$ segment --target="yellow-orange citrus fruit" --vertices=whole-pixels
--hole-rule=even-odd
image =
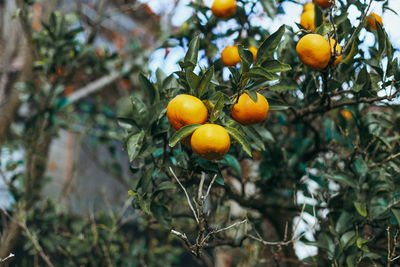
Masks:
[[[212,160],[217,159],[221,157],[227,153],[230,147],[230,138],[228,133],[225,128],[219,125],[213,124],[204,124],[195,130],[191,138],[191,146],[193,151],[201,157],[208,160]]]
[[[211,10],[214,16],[215,16],[222,19],[227,19],[231,17],[236,11],[236,1],[234,0],[215,0],[212,5]]]
[[[301,14],[300,23],[300,25],[304,27],[304,28],[313,32],[315,31],[315,15],[314,10],[309,10]]]
[[[303,5],[303,9],[302,13],[312,10],[314,13],[315,7],[315,6],[313,2],[308,2]]]
[[[225,47],[221,54],[221,59],[224,65],[229,66],[234,66],[238,63],[240,62],[240,58],[237,46],[228,46],[226,47]]]
[[[367,30],[372,31],[372,29],[376,30],[377,28],[376,23],[378,22],[382,27],[383,25],[382,17],[375,13],[370,13],[366,18],[367,26]]]
[[[322,9],[326,9],[330,7],[334,4],[335,0],[314,0],[319,6]]]
[[[250,46],[248,49],[253,55],[253,60],[256,61],[258,49],[254,46]]]
[[[350,110],[344,109],[340,111],[340,113],[344,119],[345,118],[347,120],[351,119],[353,117],[351,112],[349,111]]]
[[[332,39],[331,39],[330,43],[331,47],[331,53],[334,54],[334,50],[336,47],[336,54],[340,54],[341,55],[337,56],[333,64],[335,66],[341,61],[342,57],[341,52],[342,50],[340,45],[338,44],[336,44],[336,40]]]
[[[181,94],[172,99],[169,103],[167,107],[167,117],[170,123],[174,129],[178,130],[184,126],[192,124],[202,124],[206,122],[208,114],[207,108],[206,107],[201,100],[193,96],[185,94]]]
[[[267,118],[269,109],[269,104],[266,98],[262,94],[257,93],[257,102],[254,102],[248,94],[242,94],[239,98],[238,102],[231,107],[231,111],[233,119],[243,125],[250,125],[262,122]],[[236,99],[233,101],[236,102]]]
[[[308,34],[300,39],[296,47],[296,51],[299,58],[302,63],[306,65],[315,69],[320,70],[326,67],[330,61],[331,55],[331,49],[329,43],[325,38],[320,35],[316,34]]]

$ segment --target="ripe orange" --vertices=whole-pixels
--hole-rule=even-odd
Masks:
[[[303,9],[302,13],[312,10],[314,13],[315,7],[315,6],[313,2],[308,2],[303,5]]]
[[[350,110],[344,109],[340,111],[340,113],[344,119],[345,118],[347,120],[351,119],[353,117],[351,112],[349,111]]]
[[[240,58],[237,46],[228,46],[226,47],[225,47],[221,54],[221,59],[224,65],[229,66],[234,66],[238,63],[240,62]]]
[[[208,114],[207,108],[206,107],[201,100],[193,96],[185,94],[181,94],[172,99],[169,103],[167,107],[167,117],[170,123],[174,128],[176,130],[178,130],[184,126],[192,124],[202,124],[206,122]]]
[[[322,9],[326,9],[332,6],[335,2],[335,0],[314,0],[319,6]]]
[[[215,0],[212,5],[211,10],[214,16],[215,16],[222,19],[227,19],[231,17],[236,11],[236,1],[234,0]]]
[[[256,61],[258,49],[254,46],[250,46],[248,49],[253,55],[253,61]]]
[[[300,39],[296,47],[296,51],[299,58],[302,63],[308,66],[318,70],[325,68],[328,64],[330,60],[331,56],[331,48],[328,41],[320,35],[316,34],[308,34]]]
[[[227,153],[230,147],[230,138],[228,133],[225,128],[219,125],[213,124],[204,124],[195,130],[191,138],[191,146],[193,151],[201,157],[208,160],[212,160],[217,159],[221,157]]]
[[[367,25],[367,29],[368,31],[372,31],[372,29],[376,30],[377,28],[376,24],[377,22],[382,26],[383,26],[382,17],[375,13],[370,13],[366,18]]]
[[[239,97],[239,101],[231,107],[231,111],[233,119],[243,125],[250,125],[262,122],[267,118],[269,109],[269,104],[266,98],[262,94],[257,93],[257,102],[253,101],[248,94],[244,93]],[[237,100],[235,98],[234,102]]]
[[[331,47],[331,53],[334,54],[334,50],[336,47],[336,53],[341,55],[337,56],[333,64],[333,66],[336,66],[341,61],[342,57],[341,52],[342,50],[340,45],[338,44],[336,44],[336,40],[332,39],[331,39],[330,43]]]
[[[305,12],[301,14],[300,23],[300,25],[309,30],[313,32],[315,31],[315,14],[314,9],[306,11]]]

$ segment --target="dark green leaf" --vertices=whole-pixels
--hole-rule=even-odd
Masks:
[[[190,62],[194,66],[197,64],[198,52],[200,45],[200,40],[199,36],[196,36],[196,37],[192,39],[189,45],[189,47],[184,59],[184,61],[185,63]]]
[[[274,85],[270,88],[272,91],[276,91],[281,92],[293,90],[299,89],[299,85],[294,81],[293,80],[288,78],[285,78],[281,80],[280,81],[278,84]]]
[[[237,159],[233,156],[229,154],[226,154],[223,159],[218,163],[225,166],[228,166],[232,168],[238,177],[241,177],[242,175],[241,171],[241,167]]]
[[[144,130],[140,132],[129,136],[129,137],[126,143],[127,153],[128,153],[129,161],[132,162],[139,154],[140,150],[142,147],[145,134]]]
[[[262,67],[265,71],[270,72],[282,72],[291,70],[291,66],[287,64],[279,62],[280,61],[274,60],[269,60],[262,63]]]
[[[285,32],[285,25],[282,25],[277,31],[272,34],[263,42],[258,50],[257,54],[256,65],[261,65],[264,61],[272,58],[272,55],[276,48],[279,44]]]
[[[236,129],[232,127],[226,126],[225,127],[227,131],[230,135],[232,137],[241,145],[243,150],[251,157],[252,157],[251,148],[249,144],[243,135]]]
[[[146,89],[145,91],[147,92],[150,99],[150,101],[152,104],[158,102],[160,98],[159,93],[156,87],[141,73],[140,73],[138,77],[139,82],[139,86]]]
[[[206,89],[208,89],[210,85],[211,80],[214,74],[214,66],[213,66],[207,70],[202,76],[197,88],[197,93],[199,98],[200,98],[207,92]]]
[[[315,14],[315,27],[316,29],[319,28],[319,27],[323,22],[324,21],[322,12],[318,4],[313,5],[315,6],[314,10]]]
[[[353,203],[357,211],[361,216],[366,217],[367,215],[367,208],[366,204],[362,202],[357,202],[357,201]]]
[[[173,147],[179,142],[186,137],[192,134],[197,128],[201,126],[200,124],[191,124],[193,125],[188,125],[183,127],[172,136],[169,141],[169,146],[172,147]]]
[[[223,93],[219,92],[218,93],[218,97],[216,103],[213,108],[210,115],[210,122],[212,123],[218,119],[220,114],[221,113],[225,103],[225,97]]]

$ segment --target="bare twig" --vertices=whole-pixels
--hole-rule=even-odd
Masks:
[[[199,220],[197,215],[195,211],[195,209],[194,209],[189,196],[185,188],[181,183],[174,172],[173,171],[171,167],[170,166],[170,171],[175,179],[176,180],[183,190],[186,196],[188,203],[189,206],[193,213],[197,223],[199,223]]]
[[[218,174],[215,174],[211,182],[210,183],[205,196],[204,195],[204,200],[206,200],[209,194],[213,184],[215,182],[217,175]]]
[[[93,82],[79,89],[68,97],[68,104],[72,104],[86,97],[91,94],[96,92],[120,78],[122,74],[119,72],[113,71],[108,75],[104,76]]]
[[[244,219],[244,220],[237,222],[231,225],[224,228],[219,229],[214,231],[211,232],[215,234],[216,234],[230,229],[245,223],[247,222],[247,219]]]
[[[259,235],[256,230],[257,237],[253,235],[249,234],[247,234],[248,237],[261,243],[265,245],[276,246],[287,246],[291,244],[293,244],[300,240],[306,233],[311,231],[315,228],[318,223],[317,217],[316,216],[316,212],[315,205],[313,205],[313,215],[316,220],[314,224],[306,231],[301,234],[297,237],[295,237],[295,235],[299,225],[299,222],[302,220],[305,208],[306,203],[304,202],[298,221],[293,231],[292,237],[288,240],[286,240],[286,233],[283,241],[267,241],[262,239],[260,235]],[[314,201],[314,197],[312,193],[311,196]]]
[[[4,263],[5,262],[16,255],[12,254],[14,253],[10,253],[8,256],[3,259],[0,258],[0,263]]]

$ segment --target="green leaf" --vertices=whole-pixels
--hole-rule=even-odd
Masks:
[[[142,176],[137,184],[136,189],[136,191],[140,189],[141,188],[143,193],[145,193],[146,192],[149,185],[152,179],[152,177],[154,170],[154,165],[152,165],[146,169]]]
[[[243,49],[243,46],[239,45],[237,46],[239,53],[239,55],[241,59],[242,64],[241,65],[241,73],[244,73],[248,71],[249,67],[253,62],[253,56],[251,52]]]
[[[258,78],[270,81],[279,79],[281,77],[274,73],[268,72],[261,67],[253,67],[247,72],[243,74],[246,77],[251,77]]]
[[[362,157],[358,157],[354,164],[357,172],[361,177],[365,177],[368,171],[368,167],[366,163],[365,162]]]
[[[383,57],[383,53],[385,49],[386,45],[386,37],[384,31],[379,23],[376,23],[377,32],[378,38],[378,62]]]
[[[341,236],[340,241],[344,249],[346,249],[356,242],[356,240],[357,236],[355,231],[351,231],[347,232]]]
[[[357,202],[357,201],[353,203],[357,211],[361,216],[366,217],[367,215],[367,208],[366,204],[362,202]]]
[[[222,92],[218,92],[218,97],[216,103],[213,108],[210,115],[210,122],[212,123],[218,119],[220,114],[221,113],[225,103],[225,97],[223,93]]]
[[[355,85],[353,87],[353,91],[358,92],[359,92],[365,88],[366,88],[369,80],[368,72],[365,66],[359,71],[359,72],[357,76]]]
[[[145,88],[148,95],[150,99],[151,104],[156,103],[158,102],[160,98],[159,93],[157,89],[144,75],[145,74],[140,73],[138,76],[139,84],[140,87],[144,89]]]
[[[344,63],[348,64],[352,62],[354,58],[358,53],[358,46],[356,41],[353,41],[351,47],[349,54],[342,60],[342,63]]]
[[[314,10],[315,14],[315,29],[319,28],[319,27],[323,22],[324,21],[322,11],[319,6],[318,4],[313,5],[315,6]]]
[[[168,209],[163,205],[156,203],[152,205],[151,206],[151,211],[159,224],[164,228],[171,229],[172,217]]]
[[[165,190],[174,189],[176,188],[175,184],[171,183],[173,182],[167,181],[165,181],[161,183],[157,186],[156,191],[161,191]]]
[[[400,227],[400,209],[398,209],[392,208],[391,210],[396,219],[397,222]]]
[[[132,109],[132,116],[134,120],[140,127],[145,127],[143,126],[147,125],[149,113],[149,110],[145,103],[139,98],[135,97],[131,97]]]
[[[225,166],[228,166],[232,168],[238,177],[242,177],[241,167],[237,159],[233,156],[229,154],[226,154],[223,159],[218,163]]]
[[[274,85],[270,88],[272,91],[276,91],[281,92],[295,90],[299,89],[299,85],[296,82],[289,78],[283,78],[278,84]]]
[[[149,197],[145,197],[141,195],[138,195],[137,197],[137,201],[141,210],[144,212],[148,214],[151,214],[150,208],[151,204],[151,198]]]
[[[251,157],[252,157],[251,148],[249,144],[243,135],[236,129],[232,127],[226,126],[225,127],[225,128],[230,135],[232,137],[241,145],[243,150]]]
[[[207,70],[202,76],[198,86],[197,89],[197,93],[199,98],[200,98],[207,92],[206,89],[209,88],[210,83],[212,78],[214,74],[214,66],[213,66]]]
[[[324,23],[322,24],[318,27],[316,28],[315,33],[321,35],[325,37],[331,30],[331,24],[329,23]]]
[[[169,146],[172,147],[173,147],[179,142],[186,137],[192,134],[197,128],[201,126],[200,124],[191,124],[193,125],[188,125],[183,127],[172,136],[169,141]]]
[[[198,76],[192,71],[188,69],[186,71],[186,80],[188,83],[192,93],[197,95],[198,91],[197,89],[199,85],[200,81],[200,77]]]
[[[165,90],[178,86],[176,84],[176,79],[174,75],[175,74],[171,74],[165,79],[164,80],[162,84],[162,89]]]
[[[127,141],[126,144],[127,151],[129,160],[131,163],[139,154],[140,150],[142,147],[145,134],[144,130],[140,132],[129,136]]]
[[[128,131],[131,131],[138,130],[138,128],[134,120],[129,118],[119,117],[118,119],[117,117],[117,122],[120,127]]]
[[[344,174],[340,174],[340,173],[338,174],[321,174],[321,177],[326,179],[334,181],[354,188],[358,187],[357,186],[357,185],[352,179],[352,178]]]
[[[336,224],[335,231],[340,234],[342,233],[350,227],[351,227],[351,216],[348,212],[344,211],[340,214],[340,215],[338,219]]]
[[[274,60],[269,60],[262,63],[262,65],[263,69],[268,72],[282,72],[291,70],[291,66],[287,64],[279,62],[280,61]]]
[[[361,237],[358,237],[356,243],[358,248],[362,248],[362,246],[368,242],[370,241],[368,240],[367,240]]]
[[[277,31],[272,34],[263,42],[258,50],[257,54],[256,65],[260,65],[266,60],[270,58],[272,58],[272,54],[279,44],[285,32],[285,25],[282,25]]]
[[[192,65],[193,63],[193,69],[196,64],[197,64],[198,52],[200,45],[200,40],[199,36],[194,37],[189,44],[189,47],[184,59],[184,60],[185,63],[190,62]]]
[[[243,127],[244,132],[252,139],[257,147],[262,150],[265,150],[265,146],[263,141],[262,140],[262,136],[251,126],[247,126],[249,127]]]

